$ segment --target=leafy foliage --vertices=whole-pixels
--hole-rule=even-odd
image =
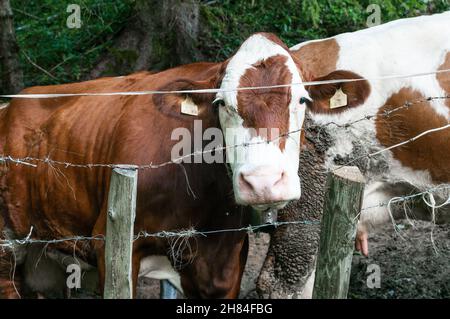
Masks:
[[[381,23],[397,19],[446,11],[450,9],[450,4],[448,0],[342,0],[338,1],[330,0],[284,0],[280,1],[266,0],[239,1],[234,0],[224,0],[213,2],[204,6],[202,14],[211,30],[204,41],[208,46],[205,54],[215,59],[222,59],[230,55],[246,37],[255,32],[263,31],[276,33],[289,47],[302,41],[327,37],[346,32],[354,31],[367,27],[366,23],[367,19],[372,12],[367,12],[367,7],[371,4],[378,4],[381,9]]]
[[[133,1],[113,0],[11,0],[14,15],[16,30],[16,35],[21,51],[21,57],[26,86],[37,84],[41,85],[77,81],[90,70],[104,50],[111,50],[113,36],[125,25],[133,7]],[[68,29],[66,22],[71,13],[66,11],[69,4],[80,4],[82,27],[78,29]],[[48,72],[41,71],[37,66],[42,68]]]
[[[198,47],[209,60],[221,60],[226,58],[236,50],[244,39],[254,32],[262,31],[273,32],[279,36],[290,46],[305,40],[320,38],[367,27],[366,21],[370,13],[365,10],[370,3],[380,4],[382,22],[413,16],[450,10],[449,0],[250,0],[201,0],[202,31]],[[112,40],[127,24],[133,17],[134,0],[10,0],[15,16],[16,34],[20,48],[26,86],[51,84],[77,81],[87,74],[104,53],[123,54],[114,49]],[[82,25],[81,29],[70,29],[65,25],[70,13],[66,12],[68,4],[80,4]],[[137,58],[134,52],[130,52],[122,58]]]

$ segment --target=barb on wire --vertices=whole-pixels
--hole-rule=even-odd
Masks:
[[[246,227],[225,229],[213,230],[201,231],[193,229],[186,230],[180,231],[164,231],[156,233],[148,233],[143,231],[139,233],[135,236],[134,240],[137,240],[141,238],[154,237],[162,238],[179,237],[188,237],[201,236],[206,237],[212,234],[232,232],[247,232],[251,233],[262,228],[270,226],[279,227],[279,226],[292,225],[304,224],[305,225],[315,225],[321,223],[318,221],[309,221],[304,220],[300,221],[295,221],[275,222],[258,225],[250,225]]]
[[[258,225],[251,225],[239,228],[232,228],[200,231],[193,228],[186,230],[162,231],[151,233],[145,231],[141,231],[136,235],[134,236],[133,241],[145,238],[165,238],[188,237],[193,237],[198,236],[207,237],[212,234],[234,232],[253,232],[259,229],[271,226],[278,227],[288,225],[297,225],[301,224],[306,225],[317,225],[321,222],[314,220],[301,220],[297,221],[274,222]],[[33,228],[31,228],[30,232],[24,239],[0,239],[0,247],[12,247],[16,245],[23,245],[40,243],[53,244],[70,241],[90,241],[97,240],[104,241],[106,237],[102,235],[90,236],[76,236],[57,239],[43,240],[45,239],[36,239],[30,238]]]
[[[85,241],[104,240],[104,235],[88,236],[76,236],[68,237],[57,239],[43,240],[45,239],[36,239],[30,238],[31,234],[31,230],[29,235],[22,239],[0,239],[0,247],[5,248],[9,248],[13,247],[17,245],[38,244],[56,244],[64,242],[73,241]]]

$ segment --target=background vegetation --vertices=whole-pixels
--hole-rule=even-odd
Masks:
[[[131,51],[122,52],[114,47],[114,37],[136,18],[135,0],[11,0],[17,40],[20,48],[20,58],[23,69],[25,86],[70,82],[82,80],[105,54],[113,54],[123,60],[136,58]],[[274,32],[290,46],[305,40],[321,38],[366,27],[366,20],[369,14],[365,11],[369,4],[376,3],[381,6],[383,22],[401,18],[450,10],[449,0],[361,0],[343,0],[339,1],[325,0],[225,0],[221,1],[200,1],[201,32],[197,40],[197,47],[205,60],[222,60],[229,56],[247,36],[254,32],[261,31]],[[66,20],[70,13],[66,12],[67,6],[72,3],[81,5],[81,16],[83,24],[80,29],[70,29],[66,27]],[[157,6],[159,1],[152,2]],[[158,68],[164,68],[164,63]]]

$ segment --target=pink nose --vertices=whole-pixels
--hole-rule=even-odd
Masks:
[[[283,170],[270,167],[259,167],[259,168],[246,172],[240,172],[238,181],[240,202],[244,204],[266,204],[281,201],[285,201],[286,199],[288,184],[287,175]]]

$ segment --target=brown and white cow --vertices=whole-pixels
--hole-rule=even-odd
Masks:
[[[330,168],[334,166],[407,140],[430,129],[448,125],[450,118],[450,99],[439,99],[412,104],[409,108],[398,109],[387,116],[383,115],[403,104],[437,96],[450,95],[450,72],[433,75],[408,78],[400,78],[381,81],[368,81],[312,86],[307,89],[313,101],[307,105],[315,122],[325,127],[333,141],[333,146],[326,152],[326,167]],[[303,80],[322,80],[348,78],[376,78],[388,75],[401,75],[450,69],[450,36],[443,30],[450,30],[450,11],[445,13],[400,20],[356,32],[341,34],[331,38],[301,43],[290,49],[301,63]],[[362,213],[358,228],[356,248],[368,255],[367,231],[378,224],[390,220],[386,206],[372,207],[387,202],[393,197],[406,195],[413,189],[425,190],[442,183],[450,183],[450,128],[427,135],[406,145],[359,163],[367,179],[368,184],[365,193]],[[339,88],[348,96],[347,106],[338,108],[330,108],[330,100]],[[344,125],[369,115],[378,115],[370,120],[362,120],[345,129],[329,123]],[[445,203],[448,193],[441,198]],[[444,220],[444,215],[438,215],[438,219]]]
[[[9,107],[2,109],[0,127],[2,154],[18,158],[31,157],[83,164],[98,163],[156,164],[172,160],[171,151],[176,142],[170,138],[174,128],[184,128],[193,133],[194,119],[202,120],[203,129],[222,126],[227,141],[236,136],[226,130],[239,131],[240,142],[249,143],[265,141],[264,145],[237,148],[238,160],[228,161],[231,168],[230,180],[224,163],[186,163],[139,171],[135,231],[153,232],[194,227],[199,230],[238,228],[249,224],[248,209],[235,205],[250,205],[259,210],[275,209],[300,196],[300,183],[297,175],[300,132],[286,138],[281,134],[300,129],[306,105],[300,105],[301,97],[309,98],[305,88],[300,85],[269,90],[235,92],[238,87],[289,84],[302,81],[298,69],[287,47],[272,34],[255,34],[245,41],[233,57],[222,63],[200,63],[182,66],[155,74],[141,73],[119,78],[106,78],[75,84],[29,88],[23,94],[111,92],[157,90],[188,90],[208,88],[223,88],[220,94],[177,94],[126,96],[87,96],[39,99],[13,99]],[[1,193],[1,209],[7,233],[16,238],[24,238],[33,226],[33,237],[47,239],[104,234],[110,169],[105,167],[79,168],[37,163],[37,167],[11,164],[2,166]],[[170,270],[167,277],[189,297],[236,297],[247,253],[246,234],[241,232],[229,232],[189,240],[192,251],[188,249],[179,257],[185,265],[176,271]],[[158,256],[166,256],[170,244],[167,239],[141,238],[133,244],[133,282],[135,287],[140,267],[154,271],[160,264],[169,265]],[[70,254],[75,250],[77,256],[99,267],[101,287],[104,280],[104,244],[98,241],[78,244],[67,242],[53,247]],[[14,296],[15,290],[10,275],[10,254],[0,258],[0,287],[5,295]],[[181,103],[195,103],[198,116],[181,114]],[[269,134],[260,134],[258,129],[272,129]],[[19,289],[20,272],[16,272],[16,285]],[[192,187],[195,199],[186,189]],[[266,143],[270,139],[276,139],[276,143]],[[228,149],[227,156],[233,156]]]

